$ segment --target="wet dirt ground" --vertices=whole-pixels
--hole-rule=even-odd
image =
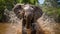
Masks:
[[[0,23],[0,34],[22,34],[22,31],[20,27],[19,26],[19,25],[8,23]]]

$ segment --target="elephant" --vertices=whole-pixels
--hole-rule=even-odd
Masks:
[[[41,8],[37,6],[29,4],[25,4],[21,5],[22,4],[18,4],[14,6],[16,7],[13,8],[13,10],[17,17],[21,19],[22,17],[23,19],[22,24],[23,22],[22,27],[23,25],[23,31],[25,28],[26,30],[30,29],[31,29],[32,33],[30,34],[34,34],[36,31],[35,26],[37,25],[35,24],[37,20],[38,19],[42,16],[43,12]],[[28,29],[26,29],[26,28],[27,28]]]

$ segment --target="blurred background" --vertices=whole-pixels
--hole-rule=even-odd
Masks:
[[[42,8],[43,12],[45,12],[50,15],[55,16],[53,17],[58,19],[56,20],[60,20],[59,16],[60,18],[60,0],[0,0],[0,20],[1,22],[4,17],[4,13],[3,15],[5,9],[9,9],[7,10],[11,11],[15,4],[19,3],[22,4],[27,4],[28,3],[34,5],[40,6]]]
[[[57,26],[55,26],[56,23],[54,21],[52,25],[50,23],[48,20],[50,20],[48,17],[46,17],[47,19],[45,19],[45,21],[44,20],[40,20],[43,21],[45,23],[43,25],[48,23],[48,25],[46,27],[48,26],[48,28],[46,28],[48,32],[48,34],[51,34],[49,33],[51,29],[53,29],[55,33],[55,30],[56,30],[56,32],[59,32],[59,33],[56,34],[60,34],[60,0],[0,0],[0,34],[5,34],[7,32],[7,34],[13,34],[13,33],[16,34],[17,33],[17,34],[21,34],[22,33],[21,30],[23,29],[21,27],[23,27],[21,26],[21,23],[19,24],[20,21],[18,22],[18,24],[16,23],[13,24],[13,23],[6,23],[6,22],[2,23],[3,19],[6,17],[4,16],[4,11],[5,11],[5,9],[8,9],[9,11],[12,11],[13,8],[17,3],[20,3],[20,4],[31,4],[31,5],[36,5],[36,6],[39,6],[42,9],[43,12],[49,15],[48,16],[52,16],[55,19],[56,22],[58,22]],[[53,26],[53,27],[50,27],[50,26]],[[53,28],[56,28],[56,29],[53,29]],[[28,32],[31,31],[30,30]],[[53,33],[52,31],[51,32]],[[46,22],[48,22],[46,23]],[[53,25],[54,24],[54,26]],[[42,25],[41,26],[42,27]],[[49,26],[49,25],[51,25]],[[51,28],[49,29],[49,28]],[[44,18],[43,18],[44,19]],[[47,20],[48,19],[48,20]],[[18,20],[17,20],[18,21]],[[47,21],[46,21],[47,20]],[[52,20],[51,20],[52,21]],[[5,23],[5,24],[4,23]],[[21,26],[21,27],[20,26]],[[46,31],[46,30],[45,30]]]

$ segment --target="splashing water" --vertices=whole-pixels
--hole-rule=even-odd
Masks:
[[[52,18],[45,14],[43,14],[37,21],[37,22],[41,28],[44,32],[46,34],[60,34],[60,23],[56,23],[56,22],[53,18],[52,16]]]
[[[17,18],[17,17],[13,11],[9,11],[6,9],[4,13],[9,19],[8,22],[10,22],[9,27],[6,29],[6,33],[4,34],[22,34],[22,19]]]

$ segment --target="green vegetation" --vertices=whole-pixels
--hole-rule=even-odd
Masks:
[[[0,0],[0,21],[3,17],[5,7],[6,8],[10,10],[13,8],[14,2],[13,0]]]
[[[4,15],[4,11],[7,7],[8,10],[12,10],[12,8],[13,8],[15,4],[20,3],[25,3],[23,4],[29,3],[30,4],[37,5],[38,4],[38,0],[0,0],[0,20],[4,18],[3,15],[4,17],[3,13]]]
[[[45,0],[44,4],[42,4],[42,10],[47,13],[47,14],[53,16],[56,20],[58,18],[59,21],[60,19],[60,3],[59,5],[60,1],[60,0]]]
[[[7,8],[8,10],[12,10],[12,8],[13,8],[15,4],[20,3],[28,4],[27,3],[34,5],[39,5],[39,4],[38,0],[0,0],[0,20],[3,18],[3,14],[5,9]],[[60,15],[60,0],[45,0],[44,4],[41,5],[42,7],[43,12],[46,12],[47,14],[57,16],[57,19]]]
[[[60,14],[60,6],[58,6],[58,4],[57,0],[45,0],[45,1],[42,7],[43,11],[50,15],[54,15],[58,17]]]

